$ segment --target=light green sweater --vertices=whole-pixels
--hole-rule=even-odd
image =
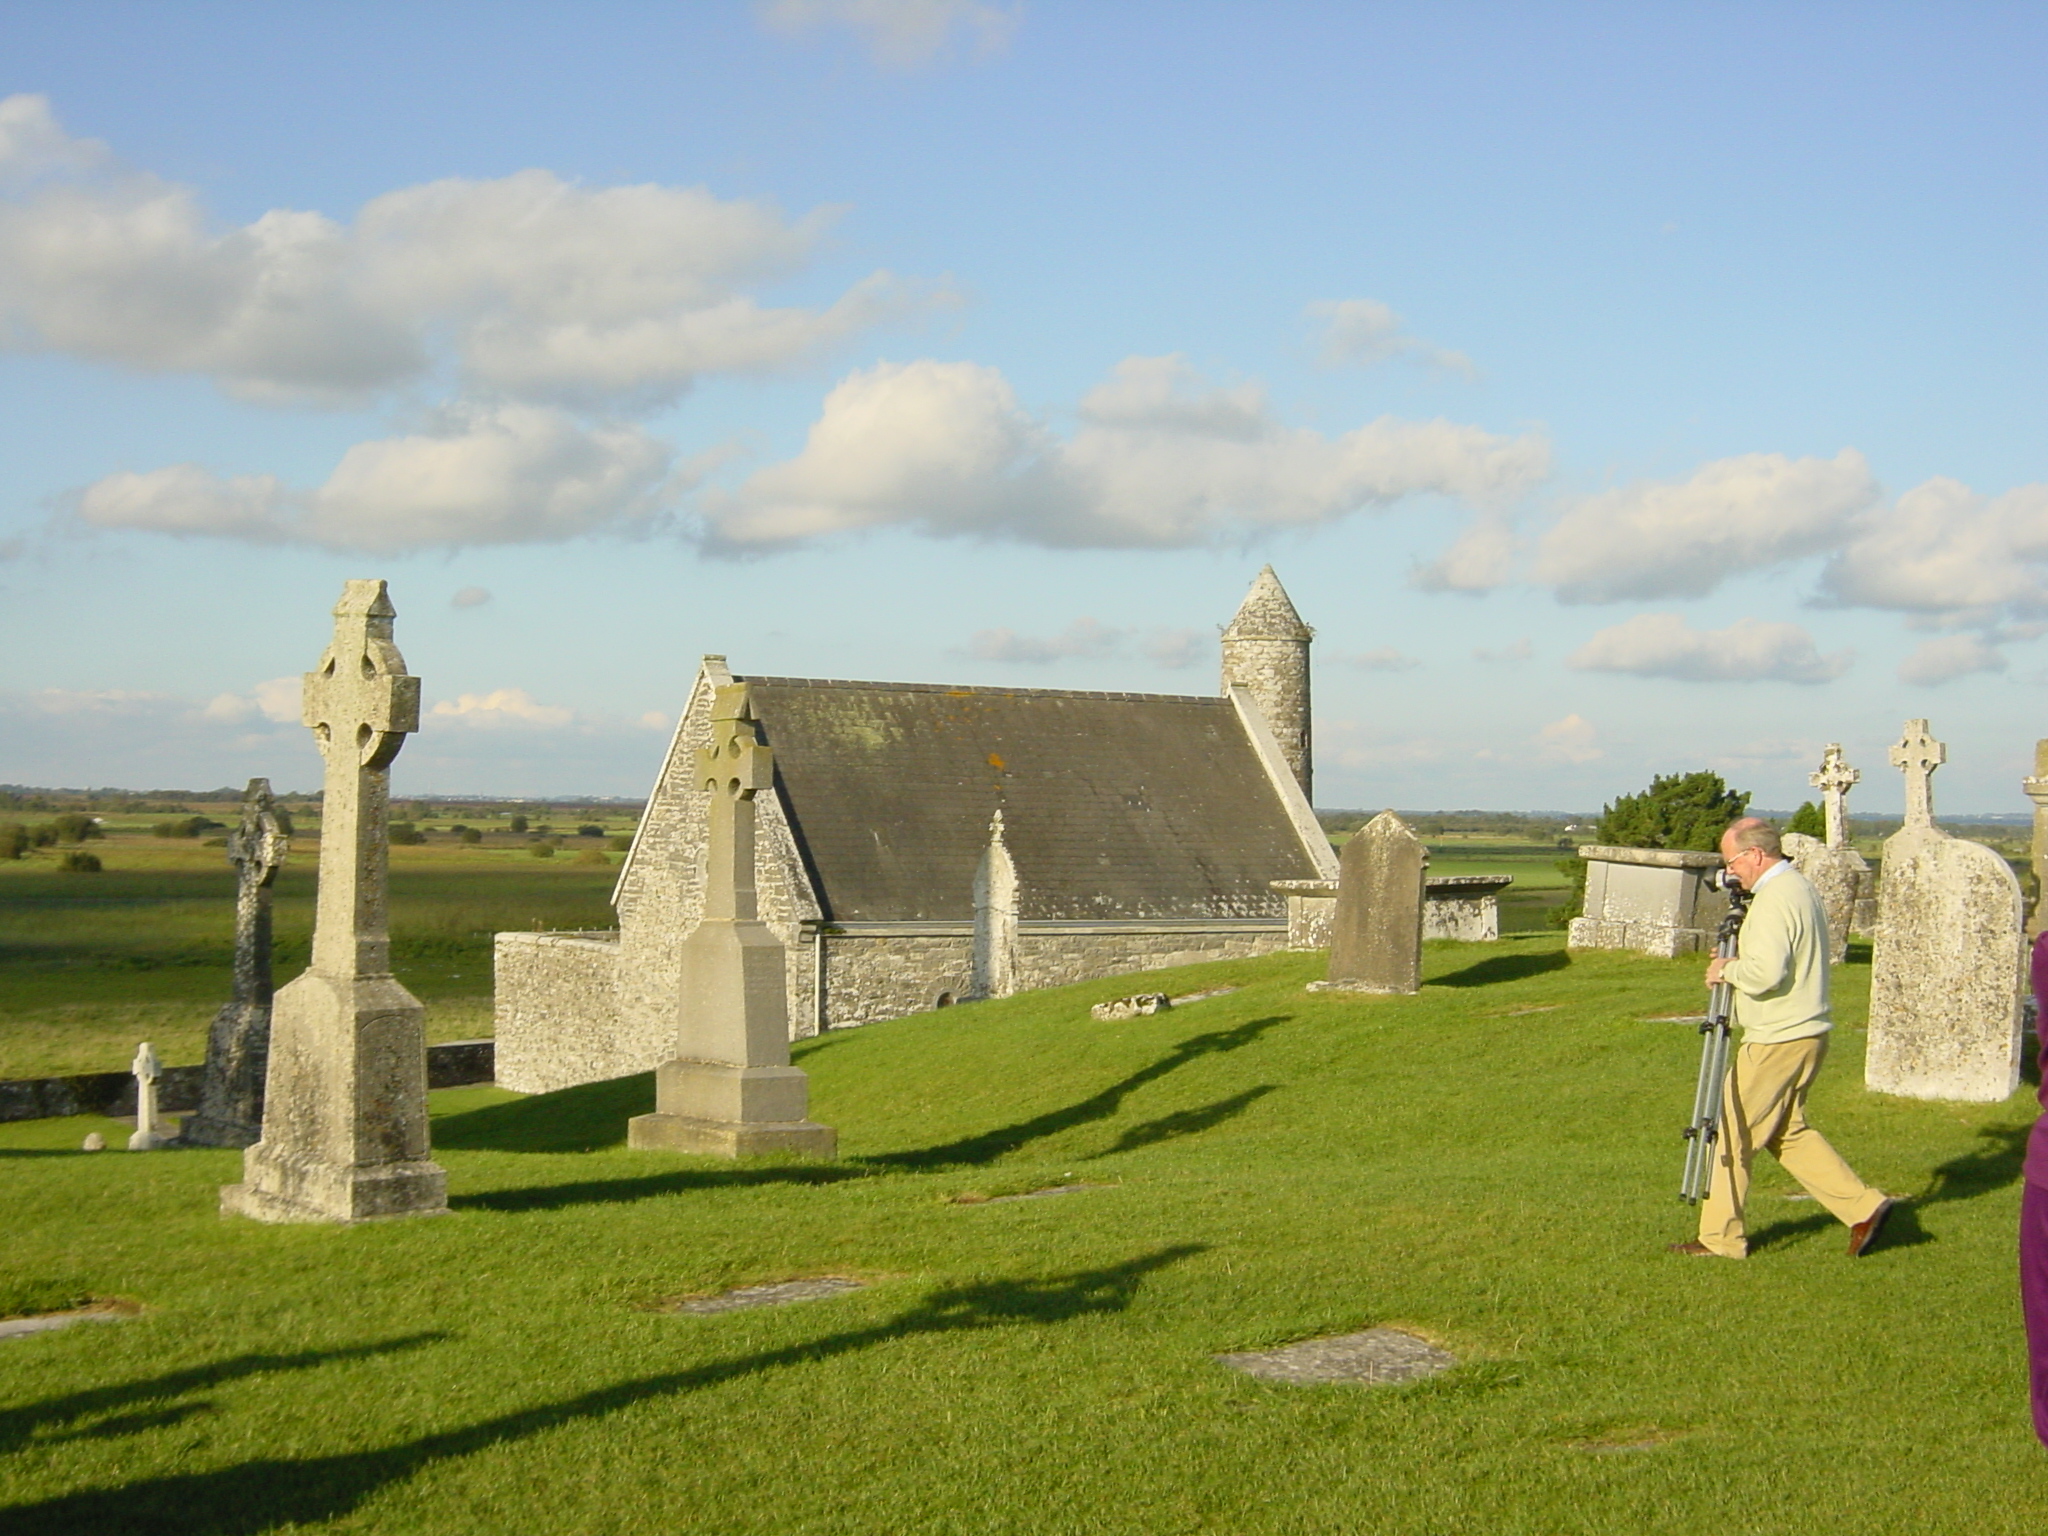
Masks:
[[[1825,911],[1817,891],[1788,863],[1757,888],[1739,933],[1737,957],[1723,968],[1722,976],[1734,989],[1733,1017],[1747,1044],[1775,1044],[1820,1035],[1831,1030],[1829,994],[1829,944]]]

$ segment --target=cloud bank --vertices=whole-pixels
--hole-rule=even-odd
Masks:
[[[1676,613],[1642,614],[1598,633],[1567,660],[1575,670],[1613,672],[1694,682],[1774,680],[1810,684],[1828,682],[1845,672],[1854,658],[1846,651],[1822,658],[1811,635],[1797,624],[1744,618],[1721,630],[1695,630]]]

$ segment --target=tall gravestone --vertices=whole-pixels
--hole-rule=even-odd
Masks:
[[[1934,824],[1930,776],[1946,760],[1946,746],[1930,737],[1925,720],[1910,720],[1889,758],[1906,775],[1905,825],[1884,844],[1871,993],[1865,1084],[1872,1090],[1925,1099],[1997,1103],[2009,1096],[2019,1081],[2024,950],[2022,899],[2018,881],[2002,857],[1986,846],[1951,836]]]
[[[760,743],[746,684],[717,688],[712,709],[712,746],[697,755],[697,781],[710,798],[703,917],[682,944],[676,1054],[657,1068],[657,1111],[629,1121],[629,1146],[731,1156],[776,1152],[830,1159],[836,1152],[836,1132],[808,1119],[808,1076],[790,1063],[783,945],[757,915],[755,797],[774,783],[771,752]]]
[[[303,682],[303,721],[313,731],[325,764],[316,914],[311,966],[275,994],[261,1139],[245,1150],[245,1182],[221,1189],[222,1210],[266,1221],[348,1221],[445,1212],[445,1173],[429,1156],[424,1008],[390,973],[387,905],[389,770],[407,735],[418,728],[419,686],[393,642],[394,611],[382,580],[350,580],[336,609],[333,642]]]
[[[1823,902],[1829,929],[1832,962],[1843,961],[1850,932],[1867,927],[1864,916],[1870,896],[1871,874],[1867,861],[1847,844],[1846,794],[1860,779],[1860,772],[1846,762],[1839,744],[1828,745],[1819,768],[1808,781],[1822,792],[1826,826],[1825,841],[1790,833],[1784,838],[1785,852],[1802,875],[1815,887]]]
[[[2036,936],[2048,923],[2048,739],[2037,740],[2034,775],[2022,781],[2022,787],[2034,805],[2031,851],[2031,865],[2036,881],[2036,900],[2027,925],[2028,937]]]
[[[287,854],[289,839],[265,778],[248,781],[240,823],[228,840],[228,859],[238,871],[233,999],[219,1010],[211,1025],[198,1113],[185,1119],[179,1140],[188,1145],[246,1148],[259,1139],[274,990],[272,974],[272,884]]]
[[[989,844],[978,866],[973,888],[974,912],[971,995],[976,998],[998,998],[1012,995],[1017,989],[1017,960],[1019,883],[1016,869],[1005,839],[1003,812],[999,808],[991,819]]]
[[[1428,856],[1426,846],[1390,809],[1377,816],[1346,843],[1341,854],[1336,909],[1332,919],[1328,976],[1318,989],[1406,995],[1420,991],[1421,951]]]

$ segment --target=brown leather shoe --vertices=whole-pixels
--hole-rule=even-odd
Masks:
[[[1667,1245],[1667,1251],[1674,1254],[1697,1257],[1704,1256],[1720,1256],[1698,1240],[1675,1243]]]
[[[1876,1243],[1890,1214],[1898,1202],[1893,1198],[1887,1196],[1869,1217],[1851,1227],[1850,1231],[1848,1251],[1850,1258],[1859,1257],[1868,1252]]]

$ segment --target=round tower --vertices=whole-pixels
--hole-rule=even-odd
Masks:
[[[1311,796],[1312,758],[1309,648],[1315,632],[1301,620],[1270,564],[1262,568],[1231,623],[1222,632],[1222,686],[1226,697],[1233,686],[1244,686],[1257,703],[1305,797]]]

